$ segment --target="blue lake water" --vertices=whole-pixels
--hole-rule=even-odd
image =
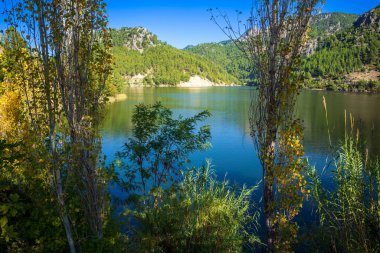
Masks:
[[[198,152],[191,155],[191,165],[200,166],[206,159],[210,159],[219,178],[227,177],[232,183],[253,185],[261,180],[262,172],[250,134],[248,115],[252,89],[248,87],[209,87],[205,88],[130,88],[126,90],[127,100],[108,104],[102,130],[103,138],[103,150],[108,162],[113,160],[115,152],[120,151],[124,142],[131,136],[132,127],[131,118],[134,106],[139,103],[145,103],[152,104],[157,101],[161,101],[164,105],[173,110],[174,115],[188,117],[206,109],[210,111],[213,115],[203,123],[211,126],[212,140],[212,148],[204,152]],[[322,170],[331,151],[329,144],[327,126],[321,97],[325,96],[328,108],[328,117],[333,147],[337,145],[344,136],[345,129],[344,124],[344,112],[351,113],[355,121],[355,125],[360,129],[359,134],[365,145],[369,150],[372,157],[380,154],[380,95],[358,94],[317,91],[303,91],[297,100],[296,113],[299,118],[303,120],[305,129],[304,148],[311,164],[315,164],[318,170]],[[328,174],[326,174],[324,183],[328,184]]]

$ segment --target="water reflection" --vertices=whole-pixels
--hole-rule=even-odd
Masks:
[[[228,172],[228,178],[239,183],[255,184],[261,177],[261,171],[259,161],[256,156],[253,143],[249,135],[249,127],[248,114],[252,89],[244,87],[213,87],[209,88],[128,88],[126,92],[128,97],[126,101],[115,102],[109,105],[103,125],[103,150],[111,161],[115,152],[119,150],[131,132],[131,117],[134,105],[142,102],[151,104],[160,100],[164,105],[172,109],[176,115],[191,116],[200,111],[208,109],[213,115],[206,123],[211,125],[213,148],[205,152],[193,154],[191,158],[193,164],[201,165],[206,158],[211,158],[219,177],[223,177]],[[305,131],[305,138],[304,142],[306,153],[312,163],[316,163],[320,168],[324,165],[326,156],[330,153],[325,116],[322,104],[322,96],[326,97],[328,108],[328,117],[333,145],[337,145],[344,136],[344,110],[351,112],[360,130],[361,138],[365,140],[372,156],[380,154],[380,119],[379,115],[380,105],[380,95],[357,94],[311,91],[303,91],[299,97],[296,108],[297,115],[304,121]]]

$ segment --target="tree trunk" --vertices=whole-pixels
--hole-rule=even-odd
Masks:
[[[274,252],[274,246],[276,235],[274,224],[274,204],[273,181],[273,166],[267,165],[269,164],[264,164],[265,168],[264,169],[265,176],[264,177],[264,207],[265,223],[267,231],[267,252]],[[268,147],[267,155],[269,160],[274,162],[274,147],[275,143],[273,140]]]
[[[76,250],[72,234],[71,225],[67,213],[63,194],[62,185],[62,180],[60,170],[57,159],[57,152],[55,144],[56,135],[55,132],[55,128],[56,124],[55,119],[55,108],[54,108],[50,89],[51,85],[49,59],[48,46],[47,39],[48,41],[47,28],[45,23],[44,14],[45,9],[39,9],[38,14],[38,23],[39,33],[41,44],[41,54],[43,62],[44,86],[45,93],[46,97],[46,102],[48,111],[49,131],[49,135],[50,141],[49,145],[50,153],[52,157],[52,175],[54,179],[53,186],[52,186],[55,191],[60,209],[60,213],[62,217],[62,221],[65,229],[67,239],[71,253],[76,253]]]
[[[265,223],[267,231],[267,252],[274,252],[274,246],[275,238],[276,234],[275,233],[273,217],[274,215],[273,209],[269,205],[274,202],[270,200],[273,198],[272,185],[266,181],[264,183],[264,205]]]
[[[60,209],[60,213],[64,227],[68,244],[70,249],[70,253],[76,253],[75,243],[74,242],[71,228],[71,224],[67,213],[66,206],[64,198],[62,183],[62,179],[60,169],[58,165],[56,149],[55,142],[56,135],[54,133],[50,135],[50,146],[52,154],[53,159],[52,160],[53,171],[54,177],[55,182],[53,182],[55,189]]]
[[[62,184],[61,175],[59,169],[60,168],[57,168],[56,173],[56,188],[58,201],[60,205],[62,218],[62,221],[65,229],[66,235],[70,250],[70,253],[76,253],[76,251],[75,244],[73,239],[70,221],[67,213],[62,189]]]
[[[66,235],[70,250],[70,253],[76,253],[76,250],[74,242],[72,235],[70,223],[69,219],[67,215],[68,214],[64,214],[63,219],[63,223],[66,233]]]

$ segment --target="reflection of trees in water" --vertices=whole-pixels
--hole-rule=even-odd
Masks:
[[[216,87],[212,88],[186,89],[178,88],[127,88],[128,100],[114,103],[109,105],[104,122],[104,131],[109,134],[128,134],[132,128],[130,118],[135,105],[142,102],[152,104],[158,100],[162,101],[164,105],[174,110],[176,115],[180,114],[184,116],[190,115],[196,111],[207,109],[213,114],[207,123],[212,125],[212,130],[233,125],[241,128],[243,133],[249,133],[249,123],[246,117],[249,109],[250,89],[246,88],[232,88]],[[377,128],[380,124],[380,117],[378,117],[380,105],[380,95],[374,95],[342,93],[311,91],[305,91],[298,97],[297,108],[297,115],[304,121],[305,131],[305,137],[304,144],[307,151],[316,154],[326,154],[328,145],[328,138],[325,117],[322,102],[322,95],[326,97],[332,142],[335,146],[344,136],[344,110],[352,113],[355,120],[355,124],[360,130],[361,139],[365,142],[372,155],[380,154],[380,132]]]
[[[191,115],[196,111],[207,109],[213,114],[207,123],[215,127],[222,127],[223,125],[230,124],[236,125],[247,132],[249,128],[246,116],[248,112],[250,94],[249,89],[235,88],[204,88],[200,89],[160,88],[127,88],[128,100],[113,103],[108,106],[103,125],[104,132],[112,134],[128,134],[131,129],[131,123],[130,119],[135,105],[143,102],[148,104],[152,104],[157,101],[161,101],[168,108],[173,109],[176,116],[180,115],[185,116]]]
[[[326,97],[331,136],[333,145],[337,145],[344,137],[344,111],[346,110],[348,115],[350,112],[355,120],[355,127],[359,128],[360,138],[368,149],[372,155],[378,155],[380,151],[380,130],[375,129],[380,125],[380,119],[378,110],[380,103],[380,96],[376,95],[324,92],[304,91],[298,100],[297,107],[297,112],[300,118],[304,120],[305,130],[305,147],[313,153],[326,153],[328,145],[328,139],[326,122],[322,102],[322,95]]]

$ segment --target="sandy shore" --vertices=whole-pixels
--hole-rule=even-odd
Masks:
[[[209,80],[201,77],[197,75],[190,77],[190,80],[186,82],[182,82],[176,85],[161,84],[155,87],[181,87],[196,88],[204,87],[223,86],[239,86],[235,84],[216,83],[212,82]],[[137,75],[130,79],[133,80],[129,83],[129,87],[153,87],[155,86],[144,86],[142,83],[142,78],[145,77],[141,75]],[[138,80],[140,81],[135,81]]]
[[[203,87],[222,86],[237,86],[234,84],[216,83],[212,82],[209,80],[196,75],[197,76],[194,76],[190,77],[190,80],[186,82],[182,82],[175,87]]]
[[[127,95],[125,94],[115,94],[117,95],[108,97],[108,103],[112,103],[118,101],[126,100],[127,99]]]

